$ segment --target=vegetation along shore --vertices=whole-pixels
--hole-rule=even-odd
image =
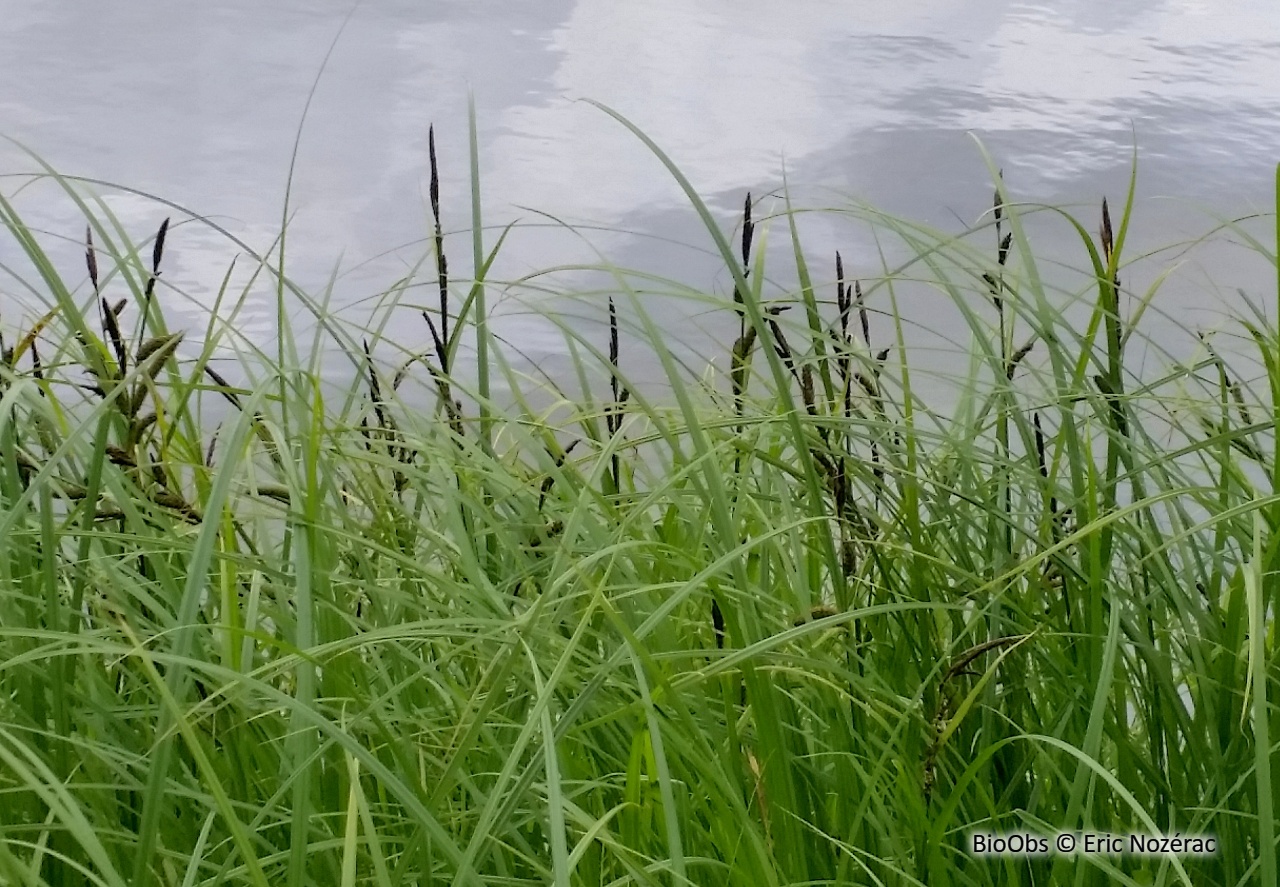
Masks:
[[[1184,358],[1135,361],[1166,277],[1134,287],[1127,252],[1135,189],[1078,213],[1022,205],[991,163],[994,198],[971,229],[951,236],[854,204],[821,212],[906,251],[904,262],[806,252],[800,214],[783,194],[744,203],[738,219],[711,212],[671,159],[629,122],[604,108],[653,150],[656,171],[679,181],[731,283],[704,300],[731,328],[707,367],[673,355],[645,298],[655,278],[599,262],[607,286],[578,296],[604,323],[562,325],[572,379],[533,380],[488,323],[494,298],[538,282],[490,277],[509,231],[483,228],[473,118],[472,208],[441,206],[434,138],[429,156],[431,229],[423,259],[367,325],[343,321],[286,277],[286,231],[268,254],[237,259],[278,298],[278,341],[260,350],[222,319],[245,295],[223,279],[207,330],[173,329],[164,259],[194,220],[175,211],[151,237],[127,230],[85,183],[46,172],[85,213],[84,266],[65,267],[3,196],[0,404],[0,883],[20,885],[713,885],[1276,884],[1277,681],[1274,612],[1280,578],[1280,292],[1244,292],[1224,337],[1205,333]],[[906,287],[925,287],[957,312],[967,344],[945,398],[922,389],[900,302]],[[973,834],[1053,836],[1063,832],[1215,837],[1216,853],[975,855]],[[1026,223],[1050,213],[1078,256],[1079,289],[1055,287]],[[1219,229],[1274,266],[1277,248],[1234,221]],[[352,368],[345,391],[321,382],[321,352]],[[287,307],[303,305],[315,319],[315,341],[298,343]],[[662,370],[661,398],[629,374],[642,363]],[[430,346],[415,354],[386,333],[416,327]],[[766,267],[765,239],[788,245],[788,267]],[[471,232],[445,236],[454,214]]]

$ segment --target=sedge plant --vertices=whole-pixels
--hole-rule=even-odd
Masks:
[[[1273,613],[1280,383],[1275,320],[1250,293],[1237,323],[1263,371],[1207,332],[1184,359],[1147,340],[1139,320],[1158,309],[1163,275],[1139,292],[1125,248],[1137,187],[1087,223],[1066,210],[1020,204],[993,164],[993,207],[968,231],[950,235],[853,203],[811,210],[748,196],[736,233],[636,125],[605,109],[646,144],[684,190],[733,283],[727,296],[598,260],[595,289],[563,294],[605,317],[607,334],[559,318],[573,378],[539,379],[487,321],[495,303],[545,295],[550,273],[502,281],[493,272],[510,225],[487,244],[479,213],[482,180],[472,113],[470,231],[449,228],[431,133],[429,249],[368,321],[353,321],[288,281],[282,238],[263,255],[237,243],[254,272],[239,290],[227,274],[202,337],[171,331],[165,318],[182,293],[163,280],[164,253],[201,219],[178,208],[150,240],[135,241],[86,183],[43,170],[86,215],[84,271],[59,265],[9,198],[0,198],[0,223],[22,262],[5,261],[6,289],[36,308],[25,316],[5,305],[0,398],[0,880],[21,885],[378,885],[1246,884],[1275,882]],[[1050,835],[1063,831],[1215,836],[1215,854],[982,856],[972,853],[973,833]],[[299,356],[289,329],[265,349],[238,335],[233,320],[261,279],[318,319],[312,353]],[[708,366],[687,367],[649,305],[657,286],[723,318],[722,350]],[[910,305],[925,297],[945,301],[961,322],[951,387],[936,387],[918,361]],[[875,232],[878,255],[808,255],[802,231],[809,212]],[[1061,284],[1036,259],[1040,220],[1079,243],[1082,273]],[[629,375],[642,361],[661,369],[668,392],[659,399]],[[345,390],[321,382],[321,350],[350,366]],[[391,339],[392,317],[420,322],[425,350]],[[1239,220],[1227,226],[1270,264],[1276,251]],[[790,247],[791,268],[765,261],[770,229]],[[1129,358],[1136,344],[1162,355],[1155,374]],[[446,255],[465,236],[472,255],[465,275]]]

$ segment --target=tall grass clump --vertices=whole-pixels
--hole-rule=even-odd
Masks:
[[[950,236],[854,204],[821,211],[885,245],[876,259],[806,254],[801,209],[747,198],[740,226],[727,229],[657,145],[621,117],[682,186],[732,280],[730,296],[688,295],[723,315],[725,335],[707,370],[674,354],[649,298],[670,282],[601,261],[589,268],[609,284],[571,294],[606,319],[605,330],[563,324],[575,378],[535,382],[488,322],[486,300],[542,291],[549,274],[502,282],[490,274],[505,237],[484,243],[473,121],[471,267],[460,276],[430,138],[430,251],[368,324],[345,321],[287,280],[283,254],[244,257],[277,293],[318,318],[313,348],[299,357],[285,328],[274,354],[251,345],[227,320],[251,294],[224,280],[202,338],[170,330],[164,318],[181,294],[163,280],[165,255],[198,220],[177,215],[140,241],[78,182],[47,172],[85,212],[84,269],[61,266],[7,199],[0,198],[6,295],[39,307],[24,314],[6,297],[0,408],[0,882],[27,885],[397,885],[1230,884],[1275,883],[1274,606],[1280,533],[1280,336],[1260,294],[1245,293],[1237,345],[1206,332],[1181,359],[1146,339],[1140,319],[1158,308],[1163,277],[1134,289],[1126,249],[1135,192],[1078,216],[1019,204],[993,166],[994,204],[973,230]],[[977,856],[972,834],[1214,835],[1216,854]],[[943,389],[918,359],[908,305],[922,293],[944,301],[959,325],[942,332],[963,347]],[[1062,285],[1038,258],[1027,222],[1053,215],[1079,247],[1082,273]],[[669,393],[660,400],[632,377],[641,363],[661,367]],[[320,354],[351,367],[346,391],[321,383]],[[766,266],[769,231],[788,242],[792,268]],[[1275,264],[1276,247],[1231,224],[1262,260]],[[411,318],[428,348],[412,353],[402,339]]]

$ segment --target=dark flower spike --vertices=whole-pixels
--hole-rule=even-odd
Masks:
[[[159,228],[153,245],[152,260],[152,270],[144,290],[144,297],[137,341],[142,342],[146,332],[147,317],[159,274],[159,267],[163,254],[164,246],[170,219],[166,217]]]
[[[620,354],[617,313],[614,299],[612,295],[608,298],[609,338],[609,362],[616,369],[618,365]]]
[[[860,323],[865,343],[869,350],[871,346],[869,332],[869,323],[868,314],[865,306],[863,292],[861,289],[860,282],[855,281],[854,286],[854,302],[858,307]]]
[[[171,220],[167,217],[162,223],[159,229],[153,245],[152,266],[153,275],[159,274],[159,267],[163,254],[164,246],[168,228]]]
[[[91,284],[96,295],[100,295],[100,286],[98,268],[92,234],[92,230],[90,226],[86,226],[86,263]]]
[[[38,351],[36,340],[33,339],[30,346],[31,356],[32,360],[33,374],[36,379],[42,381],[44,380],[43,363]],[[43,388],[38,390],[42,397],[47,396]]]
[[[1048,478],[1045,442],[1040,421],[1039,412],[1033,413],[1033,423],[1035,444],[1035,448],[1037,453],[1040,472],[1043,477]]]
[[[851,300],[844,282],[844,272],[841,254],[836,250],[835,258],[837,293],[837,304],[841,334],[841,338],[847,342],[848,318],[851,307]]]
[[[612,370],[610,384],[614,403],[606,416],[606,423],[610,434],[616,434],[622,425],[621,409],[629,398],[629,391],[622,383],[619,376],[620,362],[620,349],[618,319],[614,300],[611,295],[608,302],[609,322],[609,362]]]
[[[428,143],[430,176],[429,187],[429,198],[434,220],[438,224],[440,220],[439,209],[439,187],[434,135],[434,125],[429,125],[429,139]]]
[[[997,225],[997,234],[999,234],[999,229],[1003,214],[1003,202],[1000,191],[999,185],[997,185],[994,195],[993,208],[993,213],[995,221]],[[1000,169],[997,176],[999,183],[1003,183],[1003,170]]]
[[[1100,229],[1100,238],[1105,262],[1110,263],[1113,247],[1113,235],[1107,200],[1104,196],[1102,203],[1102,215]]]
[[[1006,375],[1008,380],[1012,381],[1013,377],[1018,366],[1034,347],[1035,340],[1031,339],[1011,356],[1006,367]]]
[[[742,239],[743,278],[750,274],[750,251],[754,230],[754,225],[751,219],[751,197],[748,191],[744,203],[744,215]],[[733,297],[735,304],[741,304],[746,296],[735,282]],[[742,311],[739,311],[740,323],[740,334],[745,333],[746,325],[746,318]]]
[[[127,371],[127,353],[118,323],[117,314],[108,304],[104,297],[100,301],[102,312],[102,319],[104,327],[116,356],[119,373],[122,377]]]
[[[443,373],[449,373],[447,350],[449,338],[448,283],[447,260],[443,250],[443,239],[439,203],[439,179],[434,136],[434,125],[429,127],[428,142],[429,164],[429,197],[434,223],[434,234],[439,292],[439,306],[441,319],[440,334],[437,338],[437,349]],[[440,342],[447,346],[442,348]]]
[[[1247,425],[1253,424],[1253,419],[1243,395],[1240,383],[1236,381],[1230,381],[1228,388],[1237,406],[1242,421]],[[33,349],[33,358],[34,356],[34,347]]]

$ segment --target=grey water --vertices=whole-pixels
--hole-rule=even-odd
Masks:
[[[30,178],[45,162],[61,173],[128,187],[92,187],[134,238],[148,237],[165,216],[174,216],[163,278],[177,326],[203,328],[233,256],[270,251],[288,213],[286,272],[309,292],[326,294],[330,309],[361,323],[374,314],[381,296],[428,252],[427,133],[436,128],[447,250],[459,276],[469,273],[468,95],[474,96],[487,243],[516,221],[491,276],[506,282],[560,264],[610,260],[724,299],[733,287],[681,189],[641,141],[584,98],[604,103],[632,120],[675,160],[727,230],[736,223],[745,194],[780,195],[784,180],[798,206],[836,206],[860,200],[952,233],[976,222],[992,203],[992,178],[978,145],[986,147],[1016,200],[1072,206],[1092,229],[1101,197],[1122,204],[1135,144],[1140,158],[1132,254],[1199,236],[1223,219],[1273,212],[1273,175],[1280,147],[1280,19],[1269,0],[1137,0],[1129,3],[924,0],[903,4],[852,4],[835,0],[461,2],[310,0],[98,3],[0,1],[0,135],[0,190],[40,232],[66,279],[83,282],[83,217],[53,182]],[[1273,268],[1226,236],[1196,249],[1164,286],[1146,321],[1172,354],[1191,346],[1190,329],[1220,326],[1239,289],[1258,295],[1274,289]],[[565,354],[563,335],[547,311],[587,326],[601,322],[603,297],[556,302],[552,276],[491,288],[495,332],[534,367],[553,370]],[[851,277],[880,271],[876,240],[817,214],[799,221],[816,280],[831,281],[831,254],[841,248]],[[252,284],[242,255],[231,288],[249,287],[233,325],[237,335],[264,348],[275,341],[277,315],[271,286]],[[654,301],[655,317],[671,337],[700,354],[723,312]],[[31,300],[30,274],[10,242],[0,243],[0,324]],[[396,312],[385,334],[409,349],[428,343],[426,325],[414,310]],[[954,322],[922,292],[902,309],[943,327]],[[402,296],[407,305],[433,305],[429,264]],[[1080,266],[1085,253],[1066,236],[1045,254]],[[794,270],[771,260],[770,274],[780,291],[794,285]],[[786,227],[772,228],[770,247],[786,247]],[[239,246],[191,215],[208,219],[243,242]],[[760,203],[761,214],[781,207],[777,196]],[[1252,223],[1265,241],[1269,218]]]

